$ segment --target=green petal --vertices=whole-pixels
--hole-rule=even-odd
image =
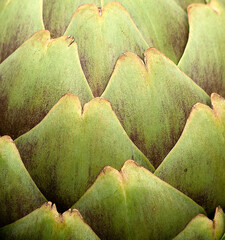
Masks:
[[[105,167],[92,186],[72,208],[77,208],[81,213],[85,220],[99,236],[103,239],[170,239],[178,234],[193,217],[200,213],[204,213],[203,209],[190,199],[169,185],[162,181],[147,170],[139,166],[133,161],[130,160],[125,163],[120,173],[111,167]]]
[[[40,31],[34,35],[27,41],[5,61],[0,66],[0,74],[1,78],[0,85],[0,100],[1,104],[0,109],[1,113],[0,132],[1,135],[7,134],[14,138],[29,130],[42,120],[51,108],[65,93],[69,92],[78,95],[82,103],[84,103],[92,99],[93,96],[83,73],[80,63],[76,44],[72,44],[73,39],[64,36],[56,39],[50,39],[50,33],[47,31]]]
[[[99,239],[96,235],[91,229],[83,220],[80,214],[77,210],[73,210],[71,214],[70,210],[66,212],[61,215],[57,212],[55,205],[52,206],[51,203],[46,203],[40,208],[34,211],[25,217],[15,222],[0,229],[0,235],[1,239],[14,240],[51,240],[56,239],[58,240],[63,239],[84,240],[95,240]]]
[[[195,3],[204,3],[208,0],[175,0],[179,6],[180,6],[185,10],[187,10],[187,8],[190,4]]]
[[[33,34],[37,31],[44,29],[42,18],[42,0],[37,0],[33,1],[27,0],[0,0],[0,34],[0,63],[5,59],[12,53],[27,39]]]
[[[198,102],[209,104],[210,100],[209,96],[190,79],[178,69],[176,65],[155,49],[146,50],[145,57],[145,61],[146,65],[143,64],[142,60],[132,53],[127,53],[120,57],[117,63],[113,74],[103,96],[111,102],[114,110],[127,133],[139,149],[145,154],[156,168],[176,143],[181,134],[191,109],[194,104]]]
[[[185,51],[179,63],[179,67],[209,94],[216,92],[221,95],[225,96],[225,41],[225,5],[224,0],[211,0],[211,3],[207,5],[201,4],[195,4],[191,5],[188,9],[190,29],[189,38]]]
[[[118,0],[126,9],[128,11],[138,28],[149,45],[149,46],[157,48],[173,61],[177,63],[182,55],[188,38],[188,29],[187,16],[186,12],[182,9],[172,0],[131,0]],[[103,0],[104,5],[112,0]]]
[[[46,201],[45,197],[40,192],[27,171],[13,142],[9,136],[5,136],[0,138],[0,180],[1,184],[0,191],[0,226],[5,225],[17,220],[22,217],[39,207]]]
[[[77,8],[83,4],[92,4],[90,3],[96,4],[99,8],[101,4],[100,5],[101,0],[65,0],[61,1],[55,0],[43,0],[43,18],[45,25],[46,29],[48,29],[51,33],[53,37],[58,37],[63,35],[71,19]]]
[[[225,154],[224,150],[225,146],[225,100],[216,94],[212,94],[212,100],[213,110],[207,106],[200,104],[195,105],[188,120],[183,133],[177,144],[175,146],[156,171],[155,175],[159,177],[184,193],[190,197],[206,209],[209,214],[212,214],[217,205],[221,205],[222,208],[225,208],[225,173]]]
[[[65,34],[74,36],[76,42],[77,41],[80,58],[83,69],[95,97],[96,96],[100,96],[108,83],[109,79],[116,61],[121,54],[127,51],[131,51],[141,55],[148,47],[148,46],[127,12],[118,2],[111,2],[105,6],[101,11],[94,5],[84,5],[77,10]]]
[[[201,214],[195,217],[186,227],[178,236],[173,239],[174,240],[220,240],[223,234],[224,230],[225,223],[224,220],[224,215],[223,211],[219,206],[216,210],[215,216],[213,221],[207,218],[206,216]]]
[[[153,171],[154,169],[146,158],[129,139],[112,110],[110,104],[105,99],[96,98],[84,106],[83,113],[81,105],[77,97],[67,94],[58,102],[40,124],[27,133],[22,136],[15,141],[20,152],[25,165],[37,185],[49,200],[54,201],[60,209],[67,209],[84,194],[87,189],[94,181],[101,170],[107,165],[111,165],[116,168],[119,169],[128,158],[133,159],[142,164]]]

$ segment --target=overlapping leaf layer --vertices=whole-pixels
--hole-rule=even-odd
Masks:
[[[142,0],[138,1],[124,0],[67,0],[63,1],[55,0],[1,0],[0,8],[0,136],[0,239],[146,239],[219,240],[225,237],[225,154],[225,28],[225,0]]]

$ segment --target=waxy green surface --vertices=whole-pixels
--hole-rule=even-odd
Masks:
[[[8,46],[10,51],[6,51],[4,46],[4,58],[13,52],[21,44],[37,31],[45,29],[50,31],[54,38],[62,36],[70,23],[73,16],[78,11],[78,8],[88,4],[92,4],[99,8],[100,11],[104,11],[105,5],[116,1],[104,0],[66,0],[62,2],[55,0],[37,0],[31,2],[27,0],[2,0],[0,7],[0,15],[2,30],[2,42],[8,42]],[[138,1],[120,0],[115,2],[120,2],[130,15],[133,21],[149,45],[157,48],[173,60],[176,64],[182,55],[188,38],[188,27],[186,9],[189,4],[197,2],[205,2],[202,0],[178,0],[174,1],[168,0],[146,0]],[[117,22],[111,19],[111,28],[116,26]],[[101,37],[105,38],[104,33]]]
[[[210,4],[194,4],[189,7],[188,12],[190,29],[188,42],[183,55],[178,65],[181,69],[209,94],[215,92],[225,97],[225,40],[225,4],[224,0],[211,0]]]
[[[122,4],[122,5],[130,15],[133,21],[148,44],[157,48],[165,54],[175,62],[177,63],[182,55],[188,38],[188,29],[186,9],[188,5],[194,2],[205,2],[202,0],[186,0],[184,1],[176,0],[177,4],[173,1],[169,0],[147,0],[141,1],[119,0],[118,2]],[[44,0],[43,9],[45,27],[53,33],[53,36],[59,36],[63,34],[64,29],[68,26],[73,15],[80,10],[76,10],[84,4],[86,9],[87,4],[95,4],[99,9],[99,11],[104,12],[105,5],[116,1],[106,0],[78,0],[74,1],[70,0],[66,0],[64,4],[59,4],[59,1],[53,0]],[[116,18],[111,18],[111,22],[109,29],[115,28],[117,24]],[[100,34],[103,40],[109,39],[102,31]],[[83,26],[83,28],[92,28],[88,21],[83,24],[88,26]],[[93,51],[93,45],[89,47],[89,51]],[[132,25],[129,21],[127,23]]]
[[[43,0],[43,19],[45,26],[46,29],[50,31],[53,37],[59,37],[63,35],[66,30],[66,29],[70,22],[72,17],[76,11],[78,7],[84,4],[94,4],[98,7],[102,6],[101,5],[101,0],[63,0],[63,2],[58,0]]]
[[[113,111],[109,102],[104,99],[97,98],[86,104],[83,109],[78,98],[68,93],[55,105],[41,123],[27,133],[15,140],[17,146],[27,169],[35,182],[47,199],[55,203],[59,209],[67,209],[78,200],[91,185],[94,181],[101,170],[108,165],[120,169],[127,159],[133,159],[142,165],[153,171],[154,169],[148,160],[137,148],[128,137]]]
[[[31,213],[25,217],[15,222],[0,229],[0,239],[15,240],[64,240],[68,239],[79,240],[100,240],[97,236],[88,225],[84,222],[80,213],[76,210],[66,212],[61,215],[57,212],[56,207],[50,203],[46,203],[41,207]]]
[[[28,131],[43,119],[43,118],[61,97],[68,92],[75,94],[80,98],[82,104],[92,99],[93,96],[82,70],[80,63],[76,43],[71,44],[74,40],[65,36],[55,39],[50,39],[50,33],[47,31],[40,31],[34,35],[0,65],[0,74],[1,78],[0,85],[0,109],[1,113],[0,130],[2,135],[7,134],[14,138]]]
[[[39,123],[61,96],[68,92],[76,95],[81,99],[68,94],[61,99],[39,125],[16,140],[24,162],[33,179],[33,181],[22,163],[19,153],[9,137],[0,137],[0,165],[3,170],[0,174],[1,182],[5,184],[0,190],[1,225],[5,225],[22,217],[40,206],[46,199],[38,189],[37,185],[48,199],[58,204],[60,211],[69,208],[81,197],[75,205],[81,209],[90,225],[104,238],[117,239],[170,239],[182,231],[175,239],[222,239],[224,224],[220,208],[213,222],[201,215],[193,219],[198,213],[205,211],[187,197],[156,177],[146,170],[128,161],[120,172],[112,168],[120,169],[125,161],[131,158],[154,172],[154,169],[148,159],[157,167],[169,151],[175,146],[155,173],[191,197],[205,208],[210,215],[219,204],[225,209],[225,181],[224,177],[225,161],[224,150],[225,140],[225,103],[217,94],[212,96],[213,110],[202,104],[196,105],[190,117],[180,140],[175,144],[181,132],[192,105],[199,102],[210,105],[209,97],[168,60],[155,50],[151,49],[146,52],[145,66],[135,53],[141,58],[146,49],[153,46],[162,52],[173,61],[209,94],[215,91],[225,96],[225,60],[224,46],[225,33],[224,0],[212,0],[210,4],[194,4],[188,9],[190,27],[189,40],[186,9],[189,4],[197,2],[205,3],[203,0],[142,0],[138,1],[122,0],[117,3],[112,3],[108,0],[66,0],[62,2],[54,0],[33,1],[23,0],[1,0],[0,5],[0,62],[9,56],[0,66],[0,110],[1,114],[0,135],[9,134],[14,138],[26,132]],[[49,205],[37,210],[16,222],[1,229],[0,239],[99,239],[82,220],[78,212],[72,213],[66,212],[62,218],[53,206]],[[82,109],[83,105],[95,96],[100,96],[105,89],[103,96],[109,98],[120,122],[107,101],[99,98],[93,100]],[[40,31],[28,40],[31,35],[45,28],[52,32],[52,36],[61,38],[51,39],[48,31]],[[74,36],[77,43],[73,43],[73,38],[61,37],[66,31]],[[112,167],[106,167],[92,186],[98,174],[107,164]],[[125,51],[131,51],[135,54],[128,53],[119,58]],[[25,40],[28,41],[15,51]],[[137,148],[144,152],[146,158]]]
[[[188,77],[182,72],[178,68],[172,61],[167,58],[156,49],[150,48],[145,53],[145,64],[139,57],[132,53],[126,53],[120,57],[116,65],[115,69],[107,87],[102,96],[109,100],[122,125],[131,139],[136,145],[148,158],[155,167],[159,165],[176,143],[182,132],[192,107],[195,103],[199,102],[210,104],[210,97]]]
[[[225,164],[225,100],[217,94],[212,94],[211,98],[213,110],[210,108],[202,104],[196,104],[193,109],[188,120],[184,130],[179,140],[175,146],[155,172],[155,175],[167,182],[187,195],[202,206],[211,215],[219,204],[223,208],[225,208],[225,173],[224,175]]]
[[[86,77],[93,92],[94,96],[100,96],[104,90],[112,73],[116,61],[121,54],[127,51],[131,51],[141,55],[149,46],[145,41],[127,12],[119,2],[111,2],[104,7],[101,11],[94,5],[85,5],[80,7],[73,17],[70,24],[64,34],[74,36],[75,40],[78,44],[78,48],[81,64]]]
[[[173,239],[174,240],[220,240],[224,232],[225,228],[224,214],[222,209],[219,206],[216,210],[215,216],[213,220],[208,219],[205,215],[201,214],[195,217],[186,227],[178,236]]]
[[[11,54],[25,41],[33,34],[38,31],[44,29],[42,17],[42,0],[37,0],[33,1],[27,0],[1,0],[0,3],[0,63],[7,57]]]
[[[188,38],[188,27],[187,16],[186,12],[177,5],[175,1],[167,0],[141,0],[137,1],[125,0],[118,0],[123,5],[130,15],[143,37],[149,45],[150,47],[154,47],[158,49],[162,52],[173,61],[177,63],[182,55]],[[110,2],[110,0],[103,0],[104,4]]]
[[[1,24],[2,28],[2,32],[0,42],[2,42],[1,51],[4,55],[2,60],[8,56],[33,34],[39,30],[48,29],[54,38],[67,34],[72,34],[77,42],[80,58],[83,69],[94,95],[99,97],[104,90],[111,75],[117,58],[123,53],[129,51],[133,52],[141,56],[148,47],[155,47],[165,54],[177,64],[184,50],[188,37],[187,13],[174,2],[169,0],[162,0],[142,1],[138,2],[134,1],[123,0],[115,2],[110,1],[90,0],[79,0],[75,1],[67,0],[62,3],[55,0],[38,0],[31,3],[26,0],[5,0],[1,2],[0,18],[4,24]],[[14,18],[20,19],[15,23]],[[7,47],[4,43],[8,43]]]
[[[170,239],[179,233],[193,217],[200,213],[204,213],[203,209],[189,198],[163,181],[156,177],[150,172],[144,168],[137,165],[134,161],[128,160],[124,165],[120,172],[111,167],[105,167],[95,182],[82,197],[72,208],[77,208],[87,222],[101,239],[165,239]]]
[[[1,181],[0,190],[0,227],[7,224],[11,223],[23,217],[27,214],[39,207],[46,201],[45,197],[41,193],[31,178],[24,165],[21,159],[18,151],[15,145],[10,137],[5,136],[0,138],[0,183]]]

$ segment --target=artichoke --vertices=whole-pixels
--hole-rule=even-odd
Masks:
[[[76,239],[128,239],[221,240],[225,237],[225,146],[225,0],[118,0],[114,2],[107,0],[32,0],[0,0],[0,144],[0,239]]]

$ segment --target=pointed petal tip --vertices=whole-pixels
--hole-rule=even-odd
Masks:
[[[80,210],[75,209],[75,208],[71,210],[71,208],[66,211],[62,213],[62,217],[69,216],[77,216],[83,220],[83,218],[79,211]]]
[[[18,150],[13,139],[9,136],[7,135],[3,135],[5,136],[0,137],[0,146],[2,146],[4,148],[6,144],[10,144],[13,150],[14,149],[17,153],[18,151]]]
[[[9,135],[5,135],[0,137],[0,141],[5,141],[13,143],[13,140]]]
[[[225,214],[222,207],[219,205],[216,207],[214,218],[214,220],[219,213],[220,216],[220,214],[225,216],[224,214]],[[225,226],[225,222],[224,223],[224,228]],[[225,220],[225,218],[223,219]]]
[[[135,161],[131,159],[128,159],[124,164],[122,168],[122,169],[127,167],[132,166],[141,168],[145,168],[139,164]]]
[[[117,170],[110,166],[105,166],[96,179],[102,175],[105,175],[111,172],[117,171]]]
[[[97,97],[93,99],[87,103],[84,104],[83,110],[83,114],[90,108],[94,106],[95,105],[100,106],[98,107],[102,106],[102,107],[104,106],[108,108],[110,108],[111,111],[113,111],[111,104],[106,98],[102,97]]]
[[[152,47],[148,48],[145,52],[144,55],[153,54],[161,55],[165,56],[163,53],[156,48]]]
[[[202,109],[204,109],[208,111],[211,111],[212,113],[212,108],[209,107],[209,106],[202,103],[196,103],[196,105],[195,103],[191,109],[190,113],[186,122],[186,126],[190,120],[191,121],[192,118],[195,113]]]
[[[211,95],[211,99],[212,103],[214,101],[224,101],[225,99],[220,95],[216,93],[212,93]]]
[[[131,52],[123,52],[125,53],[121,54],[117,61],[118,63],[118,61],[122,61],[126,59],[127,58],[138,58],[138,57],[135,53]]]
[[[46,41],[51,39],[51,35],[49,31],[47,30],[41,30],[37,32],[32,35],[25,43],[28,41],[33,40],[39,40]]]
[[[73,104],[77,104],[81,105],[81,103],[78,96],[75,95],[70,93],[65,93],[67,94],[64,94],[52,108],[49,112],[51,112],[56,106],[61,104],[62,103],[67,102],[71,102]]]

